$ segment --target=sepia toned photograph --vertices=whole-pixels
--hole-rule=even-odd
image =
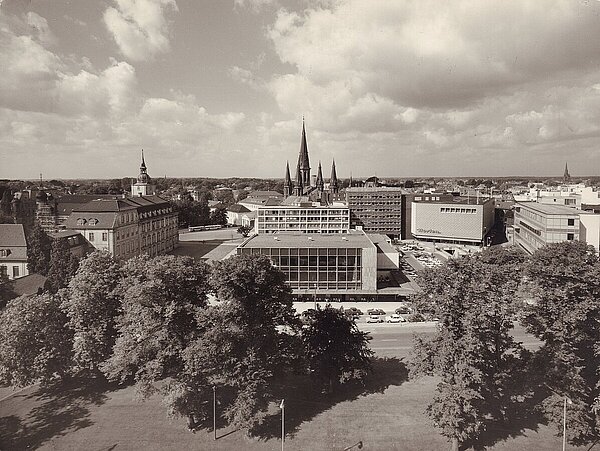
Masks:
[[[600,0],[0,0],[0,450],[97,451],[143,450],[272,451],[600,451]]]

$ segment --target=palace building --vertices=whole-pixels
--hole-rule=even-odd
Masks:
[[[79,232],[87,241],[97,249],[104,250],[120,260],[125,260],[145,253],[151,257],[164,254],[174,249],[178,242],[178,231],[177,214],[167,200],[153,194],[155,189],[148,174],[142,150],[142,160],[136,184],[132,184],[132,197],[118,197],[97,199],[78,206],[72,210],[65,224],[67,229]]]

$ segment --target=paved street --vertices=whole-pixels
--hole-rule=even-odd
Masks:
[[[377,355],[383,357],[396,357],[400,358],[408,356],[412,347],[413,334],[423,334],[430,335],[435,332],[436,322],[412,323],[388,324],[387,323],[371,324],[365,323],[365,316],[356,322],[361,330],[370,332],[373,338],[370,345]],[[515,324],[513,336],[529,350],[537,349],[541,342],[527,333],[522,326]]]

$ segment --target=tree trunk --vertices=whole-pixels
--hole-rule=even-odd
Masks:
[[[453,437],[451,441],[451,451],[459,451],[459,441],[457,437]]]

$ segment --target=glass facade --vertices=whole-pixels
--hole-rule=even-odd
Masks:
[[[242,247],[237,250],[241,254],[260,254],[267,255],[276,267],[280,269],[286,276],[286,281],[292,289],[346,290],[360,290],[362,286],[362,248],[246,248]]]

